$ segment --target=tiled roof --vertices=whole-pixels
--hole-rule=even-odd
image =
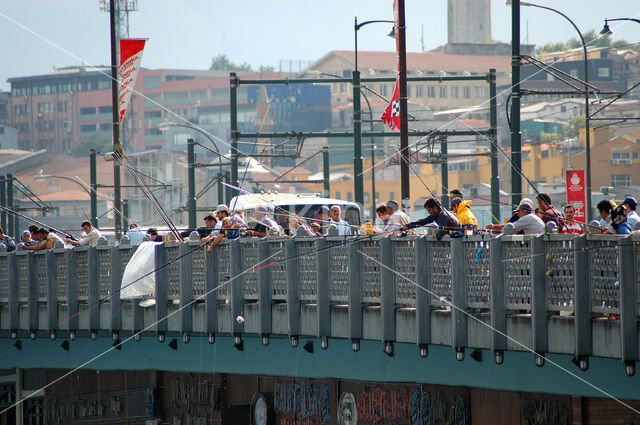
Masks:
[[[433,52],[407,52],[407,69],[455,71],[465,71],[486,73],[490,68],[494,68],[500,71],[505,71],[510,69],[510,56],[484,55],[463,55],[445,54]],[[363,68],[368,67],[376,69],[385,68],[395,68],[397,61],[396,52],[368,51],[358,51],[358,64],[359,68]],[[350,51],[336,50],[329,53],[326,57],[335,54],[353,63],[354,59],[354,52]]]

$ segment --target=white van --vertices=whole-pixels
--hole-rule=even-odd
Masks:
[[[288,217],[293,214],[308,219],[315,219],[322,206],[330,208],[333,204],[341,207],[343,217],[350,225],[360,227],[360,209],[356,203],[332,198],[325,198],[315,194],[309,193],[301,194],[279,193],[263,193],[259,194],[254,194],[240,195],[231,199],[229,205],[230,211],[242,211],[244,216],[248,219],[252,218],[255,210],[255,207],[259,205],[267,205],[273,208],[275,219],[284,229],[288,229]]]

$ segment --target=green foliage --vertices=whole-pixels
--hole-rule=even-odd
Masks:
[[[580,129],[585,127],[585,118],[582,116],[575,116],[568,120],[564,128],[564,134],[568,137],[578,137]]]
[[[239,65],[232,62],[225,54],[219,54],[212,58],[212,62],[209,70],[234,71],[253,71],[251,65],[244,63]]]
[[[554,133],[549,133],[544,131],[540,133],[540,143],[545,144],[549,144],[554,143],[558,141],[558,135]]]
[[[261,73],[271,73],[275,72],[275,67],[273,66],[261,65],[258,70]]]
[[[92,148],[99,152],[109,152],[113,151],[111,133],[106,133],[97,132],[79,144],[74,146],[70,154],[75,157],[85,157],[89,155],[89,152]]]
[[[583,33],[583,36],[588,48],[614,47],[617,48],[628,48],[637,52],[639,47],[636,45],[628,46],[629,42],[622,40],[612,41],[610,37],[602,37],[593,29]],[[568,50],[577,49],[582,47],[582,43],[576,36],[567,41],[563,42],[563,41],[548,43],[537,48],[536,52],[538,55],[546,53],[557,52]]]

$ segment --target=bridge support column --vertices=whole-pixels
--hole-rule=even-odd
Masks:
[[[17,255],[15,252],[7,256],[8,263],[9,291],[8,303],[9,311],[9,326],[12,338],[17,338],[17,333],[19,329],[19,301],[18,297],[19,279],[19,272],[17,259]]]
[[[416,282],[417,286],[415,287],[416,295],[416,341],[419,348],[421,357],[426,357],[428,354],[428,346],[431,342],[431,302],[432,298],[431,277],[430,273],[431,265],[430,246],[426,237],[421,237],[414,240],[414,252],[416,267]]]
[[[166,337],[167,327],[167,299],[168,277],[168,267],[166,267],[167,260],[165,244],[163,243],[155,246],[155,276],[156,318],[156,331],[159,342],[164,342]]]
[[[620,285],[620,314],[621,344],[621,359],[625,366],[627,375],[631,376],[635,374],[635,365],[638,358],[638,304],[637,293],[636,270],[637,267],[635,255],[635,251],[632,236],[628,236],[618,242],[619,255],[618,270],[618,274]]]
[[[348,285],[348,304],[349,337],[354,351],[359,351],[360,347],[360,341],[363,336],[363,319],[362,296],[361,268],[362,264],[360,251],[360,242],[353,241],[348,244],[349,263],[348,276],[349,287]]]
[[[119,339],[119,334],[122,329],[121,301],[120,296],[122,277],[122,255],[120,245],[116,245],[110,249],[111,267],[111,283],[110,306],[110,326],[113,340],[115,341]]]
[[[38,295],[38,284],[36,278],[35,253],[32,251],[26,253],[28,269],[27,272],[27,281],[28,285],[27,290],[27,301],[28,327],[31,339],[35,339],[37,335],[37,331],[39,327]]]
[[[329,283],[329,255],[328,244],[325,238],[317,238],[315,242],[316,254],[316,276],[317,286],[316,290],[317,298],[317,307],[318,335],[321,341],[320,344],[322,349],[328,349],[328,339],[331,334],[331,320]]]
[[[379,257],[383,266],[381,272],[381,307],[382,341],[384,345],[384,350],[386,354],[393,355],[393,344],[396,339],[396,325],[395,306],[396,304],[394,250],[394,246],[390,237],[386,237],[379,242]]]
[[[452,345],[456,352],[456,358],[461,362],[464,358],[464,352],[465,348],[468,344],[467,325],[467,315],[466,276],[467,272],[463,238],[451,238],[451,262],[452,276],[451,281],[452,303],[454,307],[451,309],[452,325]]]
[[[301,333],[301,311],[299,291],[299,286],[300,276],[298,267],[297,246],[295,239],[289,239],[285,241],[285,256],[287,260],[285,264],[286,269],[287,299],[287,311],[289,334],[292,346],[297,348],[299,341],[299,337]]]
[[[66,252],[66,259],[65,257],[67,274],[67,310],[69,337],[71,340],[75,340],[79,326],[78,307],[78,284],[77,280],[78,272],[78,261],[75,249],[68,249]]]
[[[218,267],[217,254],[214,247],[214,252],[205,252],[205,283],[206,287],[205,304],[205,326],[208,337],[208,342],[211,343],[215,342],[215,334],[218,330],[217,315],[218,289],[219,283]]]
[[[193,298],[192,283],[192,248],[188,242],[180,244],[179,248],[180,264],[179,262],[180,282],[180,287],[179,291],[180,301],[180,328],[183,342],[187,344],[190,340],[190,336],[193,326],[193,313],[192,302]]]
[[[575,331],[576,344],[575,357],[581,370],[587,370],[589,363],[589,358],[592,354],[592,309],[590,297],[590,273],[588,245],[586,234],[573,239],[574,259],[574,309]]]
[[[531,239],[531,314],[533,345],[533,349],[535,353],[535,362],[537,366],[543,366],[545,362],[545,353],[548,352],[548,332],[546,274],[546,264],[544,235]]]
[[[45,253],[46,259],[47,292],[46,309],[46,323],[52,340],[56,338],[57,334],[58,324],[58,283],[57,274],[56,253],[52,250],[50,250]]]
[[[236,347],[242,347],[242,334],[244,329],[243,320],[237,320],[238,317],[243,317],[243,280],[242,271],[243,259],[243,247],[239,239],[235,239],[229,244],[230,254],[230,258],[234,261],[230,261],[231,315],[231,331]]]
[[[259,310],[259,332],[264,346],[268,345],[270,341],[270,335],[272,331],[272,301],[271,278],[271,267],[263,267],[258,270],[258,282],[259,286],[258,290]],[[257,243],[259,266],[265,266],[269,263],[270,251],[268,241],[264,240]]]
[[[490,259],[490,303],[491,325],[492,329],[491,334],[491,345],[496,364],[502,364],[504,360],[504,352],[507,348],[506,329],[505,290],[504,271],[504,265],[503,261],[504,255],[503,239],[499,236],[494,238],[490,239],[489,245]]]
[[[88,297],[89,319],[89,328],[92,340],[96,340],[98,336],[98,331],[100,327],[100,313],[99,280],[99,255],[96,247],[90,247],[87,252],[88,258]]]

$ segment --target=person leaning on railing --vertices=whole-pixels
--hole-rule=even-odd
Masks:
[[[496,224],[491,224],[487,226],[487,229],[495,232],[503,231],[504,234],[510,234],[514,233],[525,234],[539,234],[544,232],[545,225],[542,219],[535,214],[534,215],[533,202],[528,198],[523,198],[520,202],[511,221],[504,225]]]
[[[16,246],[14,240],[9,236],[4,234],[3,231],[2,227],[0,227],[0,244],[1,244],[6,248],[7,252],[11,252],[16,250]]]
[[[440,203],[434,198],[432,197],[427,199],[423,207],[428,211],[429,215],[424,218],[407,224],[403,227],[403,231],[427,225],[434,223],[438,225],[438,230],[436,234],[436,237],[439,241],[444,235],[449,234],[451,230],[461,231],[461,224],[457,217],[451,212],[441,207]]]

